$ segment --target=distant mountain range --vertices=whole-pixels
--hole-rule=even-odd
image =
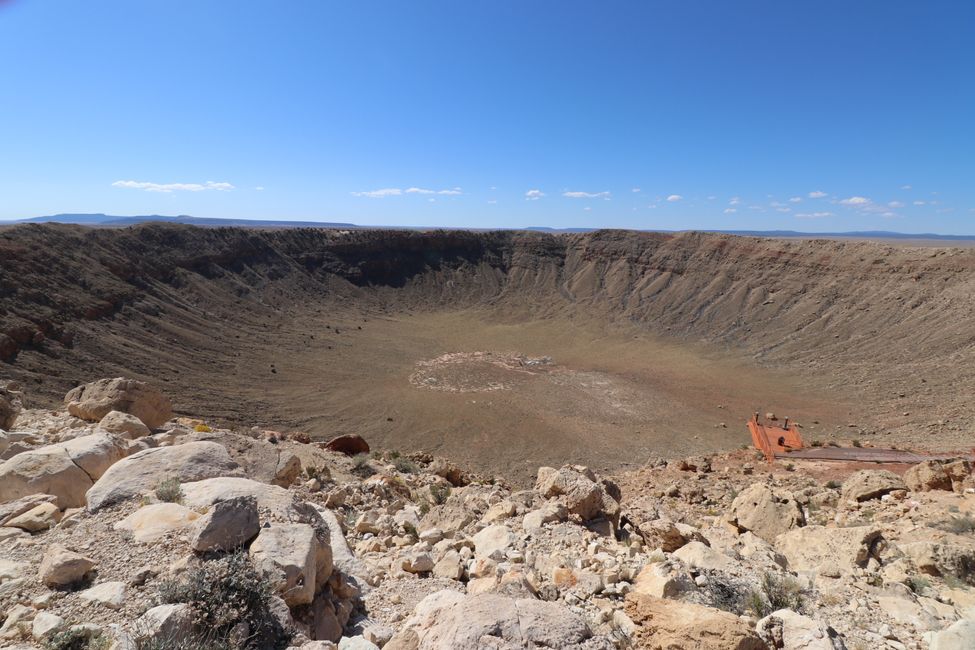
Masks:
[[[0,225],[9,225],[23,223],[63,223],[102,227],[122,227],[151,222],[159,222],[191,225],[205,227],[297,228],[323,228],[356,229],[390,228],[404,230],[427,230],[432,228],[420,226],[366,226],[342,222],[326,222],[289,220],[285,221],[194,217],[189,215],[170,216],[156,215],[130,216],[117,216],[102,214],[59,214],[9,221],[0,221]],[[847,238],[870,239],[964,241],[975,241],[975,235],[946,235],[931,233],[905,233],[886,231],[808,232],[787,230],[707,230],[713,232],[745,236],[791,238]],[[559,228],[531,226],[519,230],[556,233],[584,233],[599,230],[598,228]],[[644,229],[653,232],[673,232]],[[482,228],[465,230],[488,230]]]

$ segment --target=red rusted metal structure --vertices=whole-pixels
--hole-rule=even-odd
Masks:
[[[866,447],[844,447],[834,446],[805,448],[799,430],[799,426],[788,418],[781,422],[771,413],[766,415],[765,424],[761,420],[758,412],[747,423],[755,448],[762,452],[768,462],[772,463],[778,457],[813,460],[914,464],[927,460],[939,460],[966,459],[975,461],[975,448],[969,453],[962,452],[942,453],[919,453],[907,450]]]
[[[762,452],[769,463],[773,462],[777,454],[782,454],[803,448],[803,442],[797,425],[790,422],[788,417],[781,423],[771,413],[764,424],[759,420],[759,413],[756,412],[751,420],[747,423],[752,436],[754,446]]]

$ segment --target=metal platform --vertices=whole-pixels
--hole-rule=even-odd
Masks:
[[[914,464],[929,460],[945,460],[962,458],[971,460],[975,460],[975,455],[970,453],[938,454],[920,454],[912,451],[878,448],[848,447],[812,447],[775,453],[778,459],[793,458],[803,460],[821,460],[867,462]]]

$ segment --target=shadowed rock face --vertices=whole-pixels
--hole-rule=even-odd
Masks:
[[[462,433],[449,430],[447,416],[469,431],[499,415],[511,415],[502,425],[518,439],[544,430],[573,432],[555,457],[532,456],[532,465],[570,460],[569,449],[596,440],[605,448],[624,446],[648,428],[669,436],[643,445],[667,454],[673,440],[733,446],[741,442],[734,425],[763,403],[804,420],[893,431],[897,443],[940,421],[936,445],[957,446],[965,419],[974,415],[968,396],[975,379],[969,319],[975,300],[975,249],[910,248],[851,241],[776,240],[694,233],[667,234],[606,231],[584,234],[216,229],[154,224],[122,229],[97,229],[51,224],[0,228],[1,374],[24,382],[41,403],[55,404],[72,387],[95,379],[122,375],[156,384],[174,398],[175,412],[202,414],[228,422],[301,428],[321,437],[357,432],[386,445],[430,449]],[[502,395],[492,398],[496,411],[458,418],[460,404],[491,403],[474,395],[429,397],[451,405],[440,419],[425,406],[406,413],[391,411],[418,393],[397,392],[363,405],[337,393],[367,376],[369,389],[406,386],[416,363],[448,352],[485,350],[554,357],[556,371],[536,386],[508,382],[541,412],[522,412]],[[703,370],[691,378],[671,365],[698,352],[659,357],[653,349],[627,348],[627,340],[654,337],[708,351],[690,363]],[[544,345],[561,337],[565,341],[593,341],[592,357],[567,352]],[[491,348],[459,339],[473,327],[495,328]],[[735,357],[748,367],[713,372],[711,352]],[[464,316],[465,320],[439,323],[449,342],[422,320],[439,314]],[[728,410],[697,413],[679,399],[704,385],[692,404]],[[604,390],[595,407],[570,395],[572,390]],[[510,336],[537,325],[537,350]],[[772,394],[785,377],[800,387],[789,396]],[[710,430],[724,420],[735,434],[722,439]],[[612,366],[628,356],[644,365],[636,370]],[[597,347],[614,336],[618,344],[612,351]],[[403,437],[426,426],[423,440]],[[520,448],[499,467],[528,453]],[[848,396],[855,409],[838,404]]]

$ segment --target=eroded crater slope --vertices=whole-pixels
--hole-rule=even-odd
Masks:
[[[974,252],[970,249],[894,247],[878,243],[764,239],[695,233],[660,234],[608,231],[584,234],[210,229],[155,224],[123,229],[94,229],[50,224],[0,229],[0,376],[19,380],[52,405],[72,386],[100,377],[123,375],[159,383],[175,400],[177,412],[202,413],[229,424],[287,425],[323,437],[346,432],[360,432],[389,448],[430,451],[468,460],[480,469],[516,474],[586,455],[597,468],[640,462],[647,456],[698,453],[744,443],[742,422],[753,410],[773,410],[800,419],[808,437],[860,437],[932,447],[964,448],[972,424]]]

